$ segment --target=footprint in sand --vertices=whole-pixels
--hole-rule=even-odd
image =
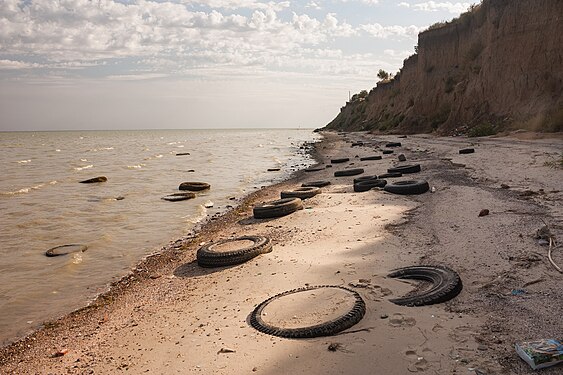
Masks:
[[[424,356],[434,354],[431,350],[427,348],[422,349],[423,354],[419,354],[416,350],[408,350],[404,353],[410,363],[408,367],[409,372],[417,372],[421,371],[421,372],[425,371],[429,369],[430,365],[428,361]]]
[[[392,317],[389,320],[389,325],[393,327],[411,327],[416,325],[416,321],[415,319],[411,317],[407,317],[399,313],[394,313]]]

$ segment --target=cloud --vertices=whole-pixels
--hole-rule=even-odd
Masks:
[[[339,1],[344,3],[351,2],[359,2],[368,5],[377,5],[379,2],[379,0],[339,0]]]
[[[8,70],[27,69],[38,68],[42,66],[40,64],[18,61],[3,59],[1,60],[0,61],[0,70]]]
[[[467,2],[454,2],[456,3],[448,2],[444,2],[426,1],[428,2],[419,3],[410,5],[410,4],[403,2],[397,4],[402,7],[410,7],[415,10],[422,11],[447,11],[453,14],[458,14],[467,11],[471,4]]]
[[[368,24],[360,25],[360,28],[368,34],[376,38],[385,39],[392,37],[394,37],[417,40],[416,39],[418,35],[424,28],[422,27],[418,27],[413,25],[409,26],[400,26],[396,25],[390,26],[384,26],[378,23],[373,24]]]

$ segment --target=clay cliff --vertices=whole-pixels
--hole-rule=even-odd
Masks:
[[[419,34],[417,52],[405,60],[403,66],[393,79],[379,82],[367,95],[357,95],[343,107],[338,115],[325,129],[415,133],[435,131],[444,134],[474,132],[478,135],[510,128],[523,128],[542,131],[563,131],[563,0],[485,0],[480,4],[451,22],[435,25]]]

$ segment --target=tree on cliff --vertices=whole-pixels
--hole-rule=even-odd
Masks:
[[[386,81],[390,79],[389,73],[382,69],[380,69],[377,75],[378,79],[379,77],[381,81]]]

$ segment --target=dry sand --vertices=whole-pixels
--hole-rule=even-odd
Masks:
[[[563,142],[559,139],[519,140],[509,137],[478,139],[411,136],[405,139],[357,133],[342,135],[329,134],[317,148],[322,164],[329,164],[330,158],[351,157],[350,161],[318,172],[304,173],[292,180],[254,193],[236,210],[208,224],[196,237],[173,242],[163,254],[149,258],[89,307],[49,324],[45,329],[1,351],[1,374],[113,374],[117,373],[290,374],[529,374],[533,373],[512,349],[515,341],[562,336],[563,278],[547,261],[547,247],[539,245],[533,234],[546,222],[555,236],[563,239],[562,170],[545,164],[562,156]],[[366,303],[367,311],[360,323],[336,336],[310,339],[290,340],[262,334],[246,324],[249,315],[256,305],[275,294],[299,287],[324,284],[344,286],[357,291]],[[465,285],[461,294],[450,302],[424,307],[401,307],[388,301],[409,292],[414,285],[385,277],[392,268],[420,264],[444,264],[458,271]],[[404,153],[409,163],[421,163],[423,172],[402,179],[425,178],[436,191],[417,196],[400,196],[376,190],[354,194],[351,177],[332,177],[335,170],[363,167],[366,175],[383,173],[396,162],[398,153]],[[194,260],[197,247],[211,240],[250,234],[270,236],[274,244],[273,251],[238,266],[210,269],[199,268]],[[322,189],[323,193],[304,202],[305,209],[275,220],[253,220],[252,204],[278,198],[280,191],[314,180],[330,180],[332,184]],[[378,161],[360,161],[358,157],[378,154],[388,140],[401,141],[403,146]],[[563,266],[563,248],[554,249],[554,261]],[[475,154],[459,155],[458,149],[470,146],[476,149]],[[561,374],[562,366],[542,371],[546,374]],[[351,140],[364,140],[364,147],[351,147]],[[489,216],[477,217],[482,208],[490,210]],[[303,306],[304,311],[315,311],[315,306]],[[519,288],[526,292],[513,295]]]

